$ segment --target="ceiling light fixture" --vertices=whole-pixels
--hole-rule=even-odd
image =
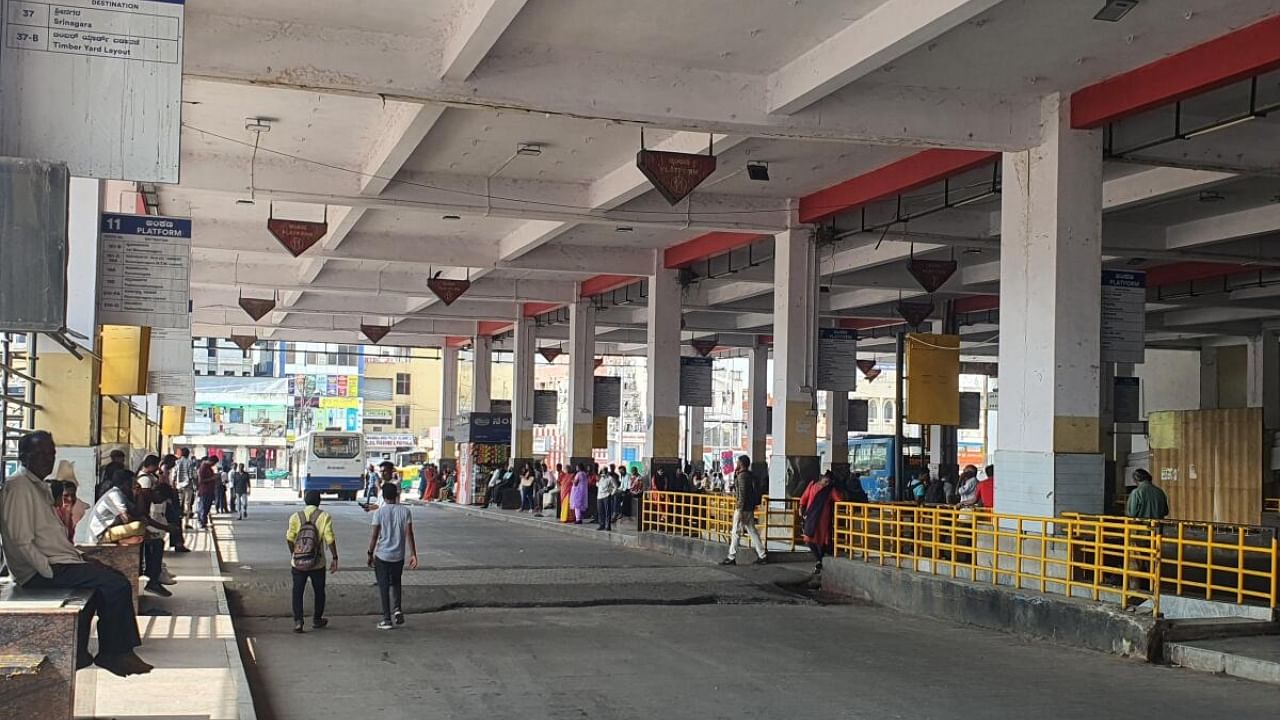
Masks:
[[[519,143],[517,149],[516,154],[521,156],[530,157],[539,157],[542,152],[542,148],[540,144],[534,143]]]
[[[630,226],[615,226],[615,232],[624,233],[629,233],[634,231],[634,228]]]
[[[442,220],[449,221],[457,221],[461,220],[461,216],[454,214],[447,214],[442,216]]]
[[[1094,17],[1095,20],[1110,22],[1117,22],[1123,18],[1138,5],[1139,0],[1107,0],[1102,9],[1097,12]]]
[[[1222,123],[1204,128],[1188,133],[1183,136],[1184,139],[1190,139],[1205,135],[1246,123],[1258,118],[1260,114],[1250,114]]]
[[[1199,193],[1198,198],[1199,202],[1208,203],[1213,203],[1222,201],[1226,199],[1225,195],[1216,191],[1203,191]]]
[[[747,165],[747,173],[749,178],[754,181],[759,181],[766,182],[770,180],[769,172],[767,163],[763,162],[749,162]]]

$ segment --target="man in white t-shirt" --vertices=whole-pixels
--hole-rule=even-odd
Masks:
[[[620,489],[619,478],[611,471],[607,470],[599,476],[597,483],[597,514],[599,522],[597,530],[606,531],[612,531],[613,511],[613,495]]]
[[[409,549],[408,565],[412,569],[419,567],[410,508],[399,503],[400,486],[395,483],[387,483],[382,486],[383,503],[375,512],[372,519],[373,530],[371,536],[368,557],[368,566],[374,569],[379,590],[383,619],[376,627],[381,630],[389,630],[404,623],[404,615],[401,608],[402,595],[401,580],[406,558],[405,547],[407,542]]]

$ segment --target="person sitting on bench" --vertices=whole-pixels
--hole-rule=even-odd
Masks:
[[[77,629],[77,669],[95,664],[119,676],[148,673],[153,668],[133,652],[141,644],[133,603],[131,583],[124,575],[93,560],[86,560],[67,537],[65,528],[51,508],[52,497],[44,478],[53,472],[57,449],[52,435],[45,431],[36,431],[21,437],[18,442],[19,471],[9,478],[0,494],[0,530],[9,568],[16,581],[25,588],[89,589],[92,594],[83,611]],[[90,622],[95,613],[98,617],[98,654],[96,659],[88,653]]]

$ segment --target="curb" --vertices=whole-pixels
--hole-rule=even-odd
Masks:
[[[1164,649],[1164,659],[1171,665],[1198,671],[1229,676],[1251,681],[1280,686],[1280,663],[1246,656],[1226,651],[1180,643],[1167,643]]]
[[[239,648],[239,635],[227,599],[223,581],[214,581],[217,614],[227,616],[231,624],[235,637],[225,640],[228,666],[237,690],[237,715],[240,720],[258,720],[250,687]],[[212,546],[210,554],[212,578],[221,578],[222,574],[220,551],[216,531],[217,521],[211,517],[209,535]]]

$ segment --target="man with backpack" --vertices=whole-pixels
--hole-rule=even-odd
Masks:
[[[751,472],[751,461],[748,455],[739,455],[734,474],[734,485],[735,507],[727,557],[720,564],[725,565],[735,564],[739,538],[744,529],[752,542],[758,556],[757,564],[766,564],[768,560],[766,549],[755,524],[755,511],[761,502],[763,493]]]
[[[326,567],[325,546],[332,557],[328,567],[330,573],[336,572],[338,568],[338,552],[331,516],[318,508],[322,499],[318,490],[308,490],[304,497],[305,509],[291,515],[286,540],[291,553],[292,599],[295,633],[303,633],[304,597],[307,580],[311,581],[315,601],[312,628],[318,629],[326,627],[329,621],[324,617],[325,601],[325,573]]]

